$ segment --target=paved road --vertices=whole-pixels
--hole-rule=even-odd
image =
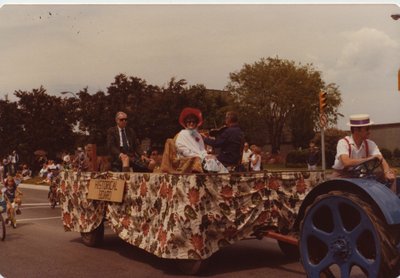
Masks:
[[[42,189],[37,187],[37,189],[22,188],[24,195],[22,211],[22,215],[18,216],[17,228],[13,229],[8,226],[6,240],[0,243],[0,274],[8,278],[31,277],[111,277],[115,278],[124,277],[186,277],[178,271],[174,261],[161,259],[138,248],[132,246],[119,239],[110,229],[106,229],[104,244],[101,248],[91,248],[84,246],[81,242],[79,233],[63,231],[59,208],[51,209],[47,202],[47,188]],[[285,277],[290,278],[306,276],[299,262],[289,260],[284,257],[275,241],[270,239],[262,240],[245,240],[234,245],[221,250],[210,258],[207,267],[201,276],[206,277]]]

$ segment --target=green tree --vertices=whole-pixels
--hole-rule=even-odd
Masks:
[[[77,104],[76,114],[78,115],[79,121],[78,125],[79,129],[79,141],[76,145],[83,146],[89,143],[97,144],[97,152],[100,156],[105,154],[106,134],[107,129],[114,124],[113,120],[114,116],[110,110],[109,102],[104,92],[99,91],[91,95],[85,87],[84,89],[77,93],[78,98],[73,98],[72,101]]]
[[[74,146],[75,138],[73,130],[73,125],[75,121],[75,117],[71,112],[73,109],[70,102],[66,101],[60,97],[52,96],[48,95],[42,86],[38,89],[34,89],[30,92],[19,90],[15,92],[15,96],[19,98],[18,105],[20,116],[20,122],[22,126],[23,132],[18,138],[18,141],[24,144],[24,148],[31,156],[36,149],[43,149],[47,151],[50,157],[55,158],[58,153],[65,149],[70,149]]]
[[[6,155],[10,154],[14,149],[18,150],[22,160],[27,156],[25,149],[23,147],[26,145],[18,138],[21,138],[22,132],[21,114],[16,103],[2,100],[0,100],[0,146],[2,146],[0,150],[1,159]]]
[[[292,61],[269,57],[268,59],[263,58],[252,64],[245,64],[240,71],[230,73],[230,81],[227,86],[228,90],[232,92],[244,116],[243,121],[249,123],[242,127],[252,135],[256,136],[262,145],[268,143],[272,144],[272,153],[279,151],[285,129],[292,130],[296,145],[306,144],[298,138],[311,138],[313,134],[305,137],[304,132],[309,133],[316,128],[319,113],[318,108],[318,95],[321,90],[330,89],[329,103],[330,107],[327,111],[328,121],[336,122],[336,111],[341,101],[339,92],[333,83],[327,87],[321,77],[320,72],[316,71],[311,64],[297,65]],[[300,126],[305,128],[296,128]]]

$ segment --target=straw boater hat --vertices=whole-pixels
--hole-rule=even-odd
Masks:
[[[353,127],[358,127],[369,126],[373,124],[372,120],[371,122],[370,119],[370,118],[368,114],[356,114],[350,116],[350,120],[347,124],[348,126]]]
[[[198,121],[198,125],[196,126],[201,126],[203,122],[202,114],[200,110],[196,108],[187,107],[183,109],[179,117],[179,123],[184,127],[186,127],[184,122],[186,117],[190,115],[194,115],[197,119]]]

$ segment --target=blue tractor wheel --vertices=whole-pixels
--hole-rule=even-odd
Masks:
[[[353,267],[357,266],[368,277],[397,277],[398,253],[396,249],[396,245],[398,234],[386,224],[385,220],[377,210],[374,205],[369,203],[360,196],[353,193],[338,191],[333,191],[318,196],[307,209],[300,227],[300,250],[301,260],[308,277],[333,276],[332,269],[340,269],[340,278],[349,277]]]

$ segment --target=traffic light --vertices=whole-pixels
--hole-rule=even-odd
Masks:
[[[319,93],[319,97],[320,113],[322,114],[324,113],[327,106],[327,93],[322,91]]]

